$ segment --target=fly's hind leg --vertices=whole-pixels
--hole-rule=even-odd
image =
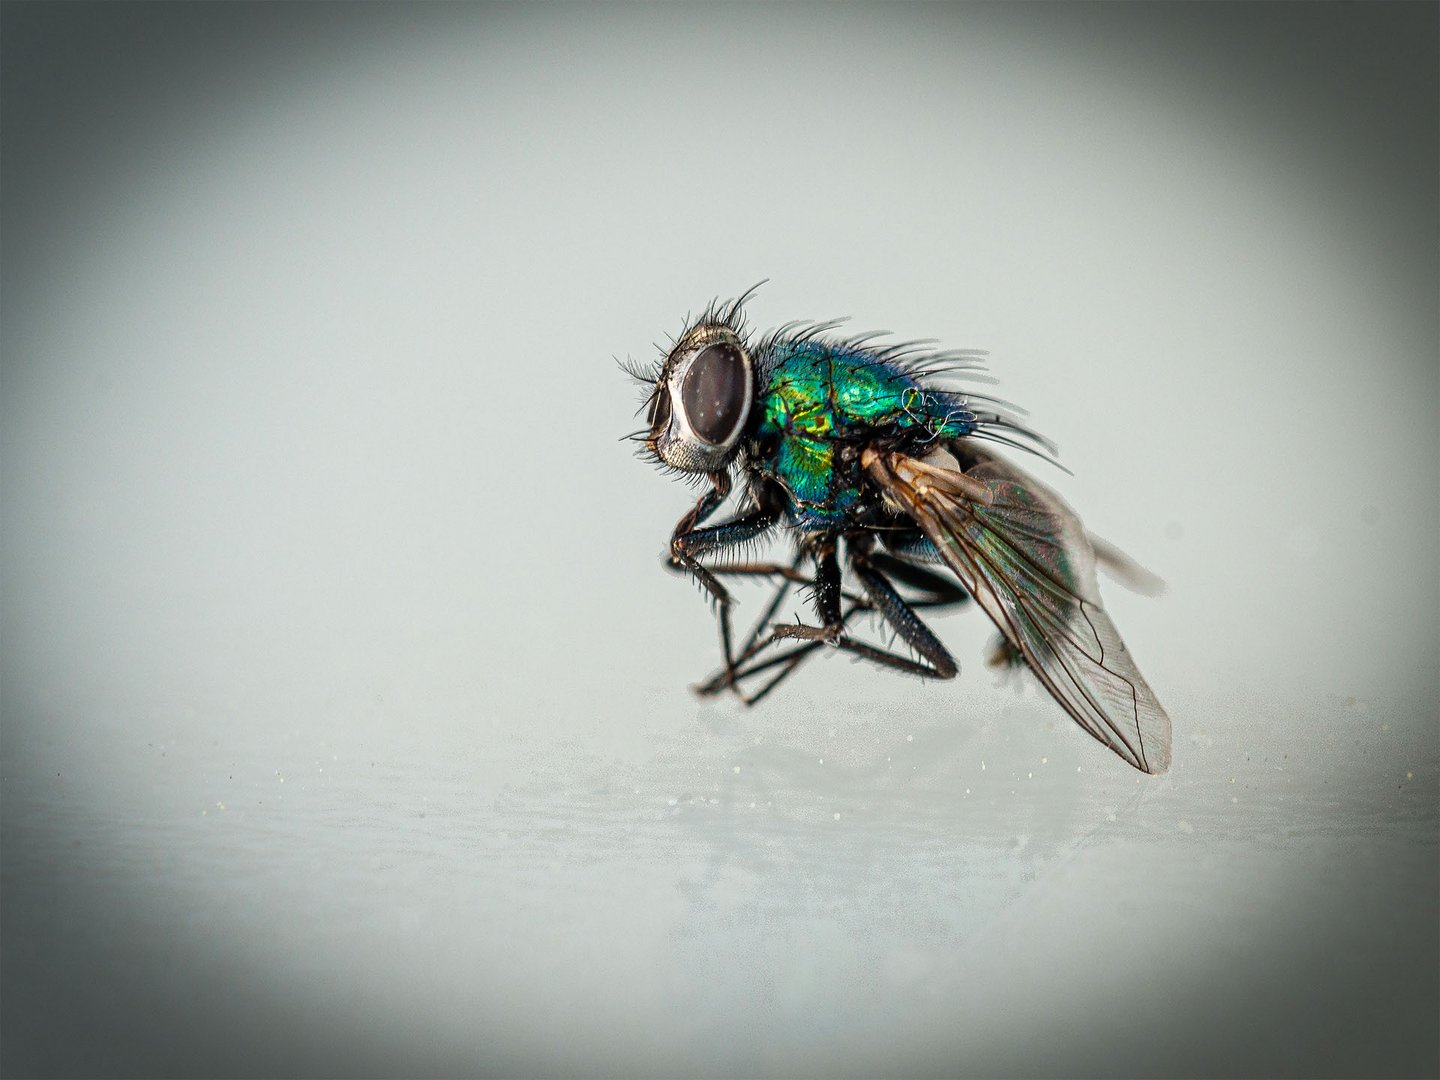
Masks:
[[[859,579],[873,607],[896,633],[918,652],[925,662],[919,662],[863,642],[848,640],[842,646],[881,665],[926,678],[951,679],[958,673],[958,666],[948,651],[916,613],[915,606],[944,607],[963,602],[968,596],[962,589],[926,571],[906,566],[905,571],[918,570],[926,584],[934,584],[935,590],[930,597],[913,604],[903,598],[889,579],[879,568],[866,543],[851,541],[849,553],[852,570]],[[886,559],[887,564],[899,561]],[[886,568],[895,571],[893,564]]]
[[[892,579],[925,593],[923,597],[909,599],[910,606],[917,608],[940,608],[969,601],[971,597],[957,582],[925,567],[883,552],[872,552],[869,557],[876,568]],[[997,635],[986,658],[987,666],[1007,672],[1023,669],[1027,663],[1019,649],[1002,635]],[[920,557],[939,557],[929,539],[917,538],[893,545],[892,549]],[[1115,557],[1124,569],[1128,567],[1129,559],[1117,552]],[[1137,566],[1135,570],[1139,576],[1149,573]]]
[[[866,556],[872,567],[887,578],[893,584],[905,585],[913,594],[905,598],[910,607],[939,610],[958,606],[972,601],[970,594],[952,577],[883,552],[871,551]]]

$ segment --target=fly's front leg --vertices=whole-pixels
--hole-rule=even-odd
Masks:
[[[728,602],[728,594],[712,574],[697,561],[686,547],[685,540],[696,532],[699,525],[706,520],[723,502],[731,490],[732,482],[728,472],[719,471],[708,474],[712,487],[702,495],[695,505],[676,525],[672,533],[669,556],[669,562],[672,569],[688,571],[700,581],[716,600],[722,604]]]
[[[772,634],[756,645],[739,659],[732,680],[722,681],[723,673],[697,689],[702,694],[715,693],[728,684],[745,705],[755,705],[779,684],[795,672],[801,664],[825,646],[825,642],[821,640],[806,641],[762,660],[753,659],[762,649],[776,641],[776,635]],[[741,683],[776,669],[780,669],[756,690],[748,692],[741,690]],[[868,609],[868,603],[852,599],[842,613],[842,622],[846,622],[858,611]]]
[[[802,573],[800,568],[806,557],[801,552],[789,567],[775,563],[749,563],[720,565],[709,568],[714,576],[734,576],[780,578],[779,582],[770,602],[752,627],[732,664],[728,664],[717,674],[691,688],[698,694],[706,697],[729,687],[747,704],[754,703],[740,691],[736,679],[740,677],[736,669],[751,658],[760,646],[759,639],[794,584],[811,585],[811,580]]]
[[[751,541],[762,535],[776,524],[779,514],[775,508],[762,506],[749,513],[719,525],[704,527],[699,526],[720,504],[729,493],[731,481],[727,472],[710,473],[712,488],[676,526],[670,546],[670,562],[673,567],[687,571],[700,581],[717,603],[722,648],[726,672],[733,677],[734,665],[730,613],[731,597],[714,573],[699,561],[699,556],[715,550]]]
[[[736,656],[733,670],[722,669],[704,682],[693,687],[697,694],[708,697],[728,688],[746,705],[754,705],[798,668],[800,664],[826,643],[820,640],[806,642],[760,661],[755,658],[778,641],[773,633],[761,638],[793,585],[815,586],[814,580],[799,569],[810,556],[802,550],[790,567],[772,563],[750,563],[710,567],[716,576],[767,576],[781,579],[772,598],[756,621]],[[842,591],[846,606],[841,615],[842,623],[847,623],[856,612],[871,609],[865,597]],[[748,691],[741,689],[741,683],[777,668],[782,669],[756,690]]]
[[[673,565],[680,565],[676,560],[675,541],[682,536],[695,530],[697,526],[705,521],[720,506],[731,491],[732,481],[729,473],[724,470],[706,474],[711,483],[711,488],[701,496],[695,505],[676,525],[672,533],[671,557]]]

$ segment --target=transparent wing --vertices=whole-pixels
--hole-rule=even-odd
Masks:
[[[1119,584],[1132,592],[1149,597],[1157,597],[1164,594],[1166,587],[1162,579],[1138,563],[1118,548],[1092,533],[1087,533],[1087,539],[1095,556],[1098,567]]]
[[[943,451],[924,460],[867,449],[861,463],[890,501],[916,521],[943,558],[1056,700],[1089,733],[1137,769],[1154,774],[1167,770],[1171,755],[1171,721],[1136,666],[1116,628],[1101,606],[1095,579],[1096,555],[1077,516],[1057,495],[1007,462],[966,444],[967,468]]]

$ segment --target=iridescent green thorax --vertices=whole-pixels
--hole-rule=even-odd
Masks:
[[[911,451],[932,441],[963,436],[974,430],[976,418],[958,394],[928,389],[902,365],[857,346],[806,339],[775,339],[757,359],[767,376],[758,402],[763,415],[755,437],[760,452],[751,456],[756,467],[783,485],[792,497],[791,520],[802,528],[833,528],[854,517],[861,499],[862,477],[857,454],[846,454],[846,447],[886,445]]]

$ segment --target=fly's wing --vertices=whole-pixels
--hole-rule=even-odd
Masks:
[[[1136,666],[1099,599],[1095,576],[1096,555],[1078,518],[1057,495],[1010,464],[967,444],[965,456],[975,462],[963,471],[951,455],[940,453],[925,461],[896,453],[865,450],[861,463],[889,501],[917,523],[947,563],[1056,700],[1089,733],[1137,769],[1154,774],[1167,770],[1171,755],[1171,721]]]
[[[1118,583],[1130,591],[1149,597],[1158,597],[1165,593],[1165,584],[1163,580],[1135,561],[1118,548],[1092,533],[1087,533],[1087,538],[1095,557],[1097,565]]]

